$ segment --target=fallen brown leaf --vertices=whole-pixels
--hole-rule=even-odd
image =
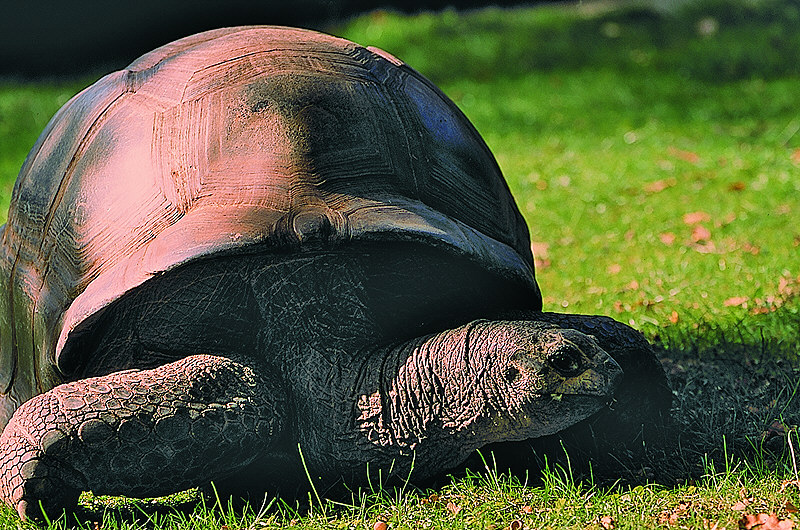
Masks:
[[[784,508],[787,512],[788,513],[798,513],[798,509],[791,501],[787,500],[786,502],[785,500]]]
[[[732,505],[731,508],[732,510],[737,511],[744,512],[747,508],[747,504],[742,501],[738,501]]]
[[[756,515],[744,515],[739,521],[739,526],[740,530],[791,530],[795,527],[793,521],[786,519],[780,519],[774,514],[761,513]]]
[[[717,250],[716,246],[713,241],[700,241],[692,245],[692,248],[699,253],[704,254],[708,254],[716,252]]]
[[[697,211],[684,214],[682,219],[683,219],[684,224],[691,225],[709,221],[712,219],[708,213],[701,211]]]
[[[800,490],[800,480],[784,480],[781,485],[779,492],[782,493],[789,487],[792,486]]]
[[[672,156],[691,163],[696,164],[701,161],[701,157],[697,154],[690,151],[683,150],[670,146],[668,149],[668,153]]]
[[[659,524],[672,526],[677,525],[682,515],[688,510],[691,505],[691,501],[681,501],[673,510],[664,510],[658,514],[658,520]]]
[[[551,264],[551,260],[548,259],[549,243],[532,241],[531,244],[531,248],[534,258],[534,265],[536,269],[547,269]]]
[[[607,530],[613,530],[615,527],[615,520],[610,516],[602,516],[599,520],[599,524],[602,529]]]
[[[648,183],[644,186],[644,190],[649,193],[657,193],[674,186],[677,184],[677,180],[674,178],[670,178],[668,179],[664,179]]]
[[[550,244],[546,242],[541,242],[531,241],[531,250],[534,254],[534,255],[538,254],[542,256],[547,256],[548,254]]]
[[[671,232],[665,232],[658,235],[661,242],[667,245],[671,245],[675,242],[676,238],[675,234]]]
[[[758,255],[760,252],[760,247],[757,246],[749,242],[744,242],[741,247],[742,250],[749,253],[753,255]]]
[[[524,505],[521,509],[522,512],[526,514],[532,514],[534,510],[533,509],[532,507],[528,505]]]
[[[449,512],[453,515],[459,514],[458,513],[462,510],[461,506],[456,504],[451,501],[449,501],[446,507]]]
[[[518,519],[514,519],[510,524],[508,528],[510,530],[522,530],[523,526],[524,526],[522,521]]]
[[[743,306],[749,301],[749,297],[738,296],[740,297],[733,297],[726,299],[723,303],[724,307],[739,306]]]
[[[736,181],[736,182],[731,183],[728,188],[731,191],[742,191],[746,189],[746,185],[744,182],[740,181]]]
[[[782,297],[786,299],[796,296],[800,296],[800,276],[796,279],[790,277],[782,276],[778,283],[778,294]]]
[[[700,224],[698,224],[693,228],[691,238],[694,243],[705,242],[710,241],[711,237],[711,232],[707,228]]]

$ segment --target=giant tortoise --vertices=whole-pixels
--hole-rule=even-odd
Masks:
[[[79,93],[52,118],[20,170],[0,244],[0,428],[0,496],[24,518],[74,506],[81,491],[151,497],[234,476],[239,486],[268,490],[309,476],[324,483],[362,484],[373,474],[424,479],[462,463],[476,449],[499,442],[525,440],[555,433],[606,409],[618,389],[640,380],[642,392],[627,401],[649,411],[664,408],[665,377],[646,342],[634,330],[603,317],[542,313],[527,227],[487,146],[457,107],[423,76],[384,51],[307,30],[273,27],[238,27],[205,32],[162,46]]]

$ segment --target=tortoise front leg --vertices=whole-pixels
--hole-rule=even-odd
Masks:
[[[282,428],[285,397],[267,376],[228,358],[208,355],[196,355],[150,370],[129,370],[63,384],[24,403],[15,413],[0,437],[0,497],[17,510],[23,519],[41,517],[40,503],[46,512],[74,507],[81,491],[91,490],[98,494],[117,494],[140,497],[156,496],[182,490],[236,472],[266,450]]]

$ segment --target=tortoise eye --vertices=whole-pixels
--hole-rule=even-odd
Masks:
[[[548,357],[548,361],[552,367],[562,375],[566,377],[570,377],[576,375],[582,371],[583,365],[581,352],[577,348],[569,347],[560,349],[553,353]]]

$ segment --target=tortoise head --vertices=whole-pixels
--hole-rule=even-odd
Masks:
[[[481,413],[476,420],[476,433],[488,443],[534,438],[558,432],[578,422],[611,403],[615,390],[622,378],[622,370],[609,354],[601,348],[593,337],[573,329],[564,329],[540,322],[522,321],[491,321],[479,323],[467,345],[470,350],[482,353],[474,364],[485,366],[479,385],[484,398]]]

